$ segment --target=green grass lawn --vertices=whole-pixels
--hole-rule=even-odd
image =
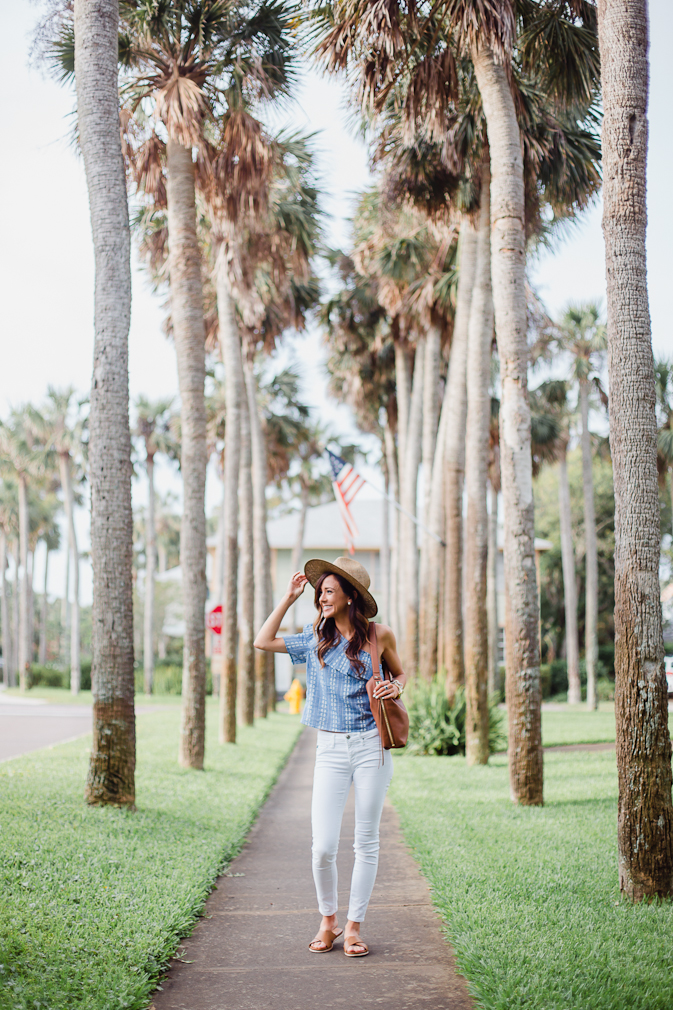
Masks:
[[[561,710],[542,709],[542,730],[543,746],[557,746],[573,744],[615,742],[615,726],[614,703],[602,702],[598,710],[590,711],[584,706],[566,706]]]
[[[633,906],[620,899],[617,875],[616,828],[617,783],[614,751],[545,754],[545,807],[517,808],[509,800],[507,759],[495,756],[487,767],[467,768],[463,757],[439,758],[398,756],[390,795],[399,812],[403,831],[430,884],[459,963],[479,1006],[488,1010],[669,1010],[673,1005],[673,903]]]
[[[241,728],[238,745],[217,745],[217,701],[208,703],[208,741],[205,772],[186,771],[177,766],[179,708],[138,716],[137,812],[87,807],[82,799],[88,759],[87,740],[82,739],[0,764],[0,1009],[5,1010],[110,1010],[145,1007],[163,967],[197,918],[219,870],[235,855],[300,731],[299,718],[277,713],[249,728]]]

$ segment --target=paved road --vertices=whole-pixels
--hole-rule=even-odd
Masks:
[[[9,699],[0,697],[0,762],[23,754],[89,733],[92,725],[92,711],[90,706],[51,704],[34,699]]]
[[[320,1010],[375,1006],[393,1010],[469,1010],[472,1006],[463,978],[456,974],[451,949],[443,940],[425,881],[402,842],[394,809],[387,803],[383,814],[380,871],[363,932],[372,952],[367,958],[345,958],[340,939],[329,954],[312,954],[307,948],[319,924],[310,866],[310,799],[315,739],[314,731],[305,731],[252,831],[244,849],[208,900],[206,914],[184,945],[181,961],[175,961],[152,1005],[154,1010]],[[345,914],[352,862],[353,815],[352,795],[345,815],[339,859],[340,905]]]
[[[4,697],[0,693],[0,762],[90,733],[92,729],[92,706],[83,704],[75,705],[54,704],[41,699],[22,698],[15,696]],[[155,712],[171,707],[159,704],[136,706],[136,714]]]

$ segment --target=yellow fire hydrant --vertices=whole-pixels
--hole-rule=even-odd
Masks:
[[[296,677],[292,682],[292,683],[288,692],[284,695],[284,699],[290,703],[289,708],[290,714],[301,714],[301,703],[304,696],[304,690],[300,681]]]

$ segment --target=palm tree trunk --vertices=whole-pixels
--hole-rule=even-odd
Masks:
[[[301,487],[299,519],[296,540],[293,548],[291,560],[291,571],[294,572],[299,570],[303,553],[306,519],[309,501],[309,490],[307,485],[302,483]],[[292,608],[292,615],[291,619],[292,633],[296,634],[299,630],[297,618],[297,603]]]
[[[20,568],[19,609],[18,660],[20,688],[22,692],[26,691],[30,685],[29,681],[30,669],[28,594],[28,547],[29,521],[27,491],[27,480],[25,474],[18,472],[18,507],[19,529],[19,560]]]
[[[38,656],[38,662],[42,667],[47,663],[47,638],[48,616],[48,581],[50,550],[45,540],[45,560],[43,592],[41,604],[39,645]],[[3,556],[3,600],[4,598],[4,554]],[[5,626],[3,622],[3,630]]]
[[[543,761],[541,735],[541,700],[538,623],[539,613],[535,568],[530,412],[527,381],[528,352],[526,334],[524,186],[521,139],[507,71],[486,46],[473,52],[473,65],[485,112],[491,159],[491,206],[492,278],[496,331],[501,372],[502,402],[500,417],[500,443],[504,524],[504,552],[505,580],[507,587],[505,637],[506,692],[508,709],[510,790],[513,801],[530,806],[543,803]]]
[[[11,636],[7,590],[7,586],[5,574],[7,562],[7,539],[5,529],[0,526],[0,620],[2,624],[2,648],[3,670],[3,683],[5,688],[10,687],[11,673]]]
[[[463,491],[465,460],[465,429],[467,405],[466,369],[469,317],[476,266],[477,234],[468,217],[463,217],[460,235],[460,267],[453,337],[443,409],[447,411],[444,480],[446,544],[444,574],[444,664],[446,668],[446,695],[452,703],[457,689],[464,681],[463,595],[462,591],[463,569]]]
[[[381,595],[381,621],[390,623],[390,506],[387,498],[383,498],[381,502],[381,538],[379,562],[379,584]],[[384,464],[385,478],[384,486],[386,495],[390,495],[389,477],[387,468]],[[382,444],[382,456],[385,464],[385,444]]]
[[[399,585],[400,527],[400,512],[394,508],[392,515],[392,530],[390,560],[389,587],[389,610],[387,618],[395,633],[401,635],[401,627]],[[389,419],[387,417],[384,433],[389,492],[391,496],[395,501],[399,502],[398,456],[396,449],[394,435]]]
[[[671,741],[669,736],[659,578],[660,542],[660,515],[657,480],[655,394],[646,268],[646,190],[648,67],[647,0],[598,0],[598,21],[603,93],[604,234],[606,251],[609,382],[610,386],[610,438],[615,490],[615,703],[619,786],[618,825],[619,878],[621,890],[634,900],[673,894],[673,810],[671,802]]]
[[[238,501],[241,443],[241,394],[244,390],[240,340],[230,293],[227,261],[222,248],[218,257],[216,271],[219,336],[225,372],[226,424],[225,451],[225,508],[226,530],[225,578],[223,607],[222,656],[222,680],[220,688],[220,719],[219,736],[220,742],[236,742],[237,647],[238,641],[238,528],[239,524]]]
[[[159,574],[164,574],[167,567],[167,550],[165,544],[158,538],[157,545],[157,561]],[[158,658],[162,660],[166,658],[167,652],[167,637],[160,628],[158,639]]]
[[[573,543],[570,493],[567,469],[566,448],[563,446],[558,465],[559,487],[558,486],[560,531],[564,591],[566,657],[568,676],[568,703],[578,705],[581,701],[581,689],[579,669],[579,647],[575,557]]]
[[[19,598],[20,592],[19,588],[20,584],[19,571],[19,550],[18,541],[15,540],[13,546],[14,578],[12,592],[12,664],[10,678],[10,686],[15,687],[19,679],[18,655],[19,631]]]
[[[64,506],[68,531],[68,547],[71,560],[73,576],[73,601],[70,610],[70,691],[75,695],[79,693],[81,681],[80,660],[80,624],[79,601],[79,555],[74,518],[74,501],[69,453],[59,453],[59,459],[60,479],[64,497]]]
[[[146,468],[148,483],[148,506],[145,535],[146,572],[145,579],[143,664],[144,668],[144,692],[149,695],[153,692],[154,660],[155,586],[156,547],[155,498],[154,469],[154,454],[149,452],[146,455]]]
[[[271,566],[266,526],[267,518],[266,492],[267,478],[267,460],[265,440],[257,399],[257,384],[252,360],[246,359],[243,364],[251,431],[251,443],[253,498],[253,521],[254,619],[255,629],[259,630],[272,609]],[[266,718],[268,705],[267,697],[270,688],[266,653],[255,650],[255,718]]]
[[[61,660],[64,665],[68,664],[68,659],[70,636],[70,605],[69,601],[70,591],[70,580],[71,558],[69,541],[66,549],[65,566],[65,578],[64,595],[61,601],[61,619],[60,650]]]
[[[185,622],[179,763],[184,767],[203,769],[205,743],[205,697],[206,675],[205,644],[206,570],[205,482],[207,462],[205,397],[205,334],[200,254],[196,230],[195,175],[191,149],[169,138],[167,145],[167,192],[170,292],[181,406],[181,470],[183,482],[183,509],[180,543],[180,556],[184,618]]]
[[[403,611],[404,651],[406,670],[413,677],[418,669],[419,624],[419,608],[418,536],[416,523],[406,515],[402,515],[402,547],[404,583],[399,584]],[[425,353],[425,337],[417,343],[407,432],[404,439],[404,462],[400,505],[414,517],[417,513],[417,496],[418,474],[421,456],[423,396]]]
[[[585,537],[585,564],[586,568],[585,591],[585,658],[587,677],[587,707],[591,710],[596,709],[598,703],[596,685],[596,665],[598,654],[597,629],[598,605],[598,572],[596,527],[592,462],[591,434],[588,427],[589,397],[588,381],[580,379],[579,387],[582,424],[581,442],[582,452]]]
[[[468,764],[487,764],[489,755],[487,578],[488,538],[487,486],[490,418],[490,362],[493,331],[493,307],[490,262],[490,206],[489,195],[490,175],[488,161],[481,166],[481,197],[476,266],[469,321],[467,364],[467,397],[465,481],[467,496],[465,567],[466,573],[465,672],[466,694],[466,756]]]
[[[406,449],[406,441],[409,424],[411,389],[409,354],[405,346],[399,340],[395,342],[395,380],[397,403],[398,457],[400,476],[403,472]]]
[[[439,412],[439,378],[441,334],[437,327],[431,326],[427,332],[424,369],[422,443],[423,498],[422,509],[422,520],[426,529],[430,529],[430,513],[432,501],[432,484],[433,466],[439,440],[438,426]],[[427,651],[425,644],[426,639],[427,609],[429,603],[428,590],[428,581],[430,570],[437,568],[435,558],[437,553],[442,551],[441,545],[427,532],[422,532],[419,574],[419,663],[422,675],[427,676],[421,658]]]
[[[488,691],[489,697],[496,695],[500,689],[498,662],[498,624],[497,601],[497,549],[498,509],[498,493],[493,484],[489,482],[490,494],[490,507],[488,521],[487,597],[488,647]]]
[[[28,648],[29,664],[33,663],[35,659],[35,599],[33,579],[34,567],[34,551],[29,551],[27,568],[28,576]]]
[[[135,735],[132,577],[133,527],[131,500],[131,450],[128,401],[128,339],[131,299],[130,242],[126,188],[119,129],[118,74],[118,0],[74,0],[75,55],[79,140],[85,166],[95,255],[95,341],[90,413],[90,475],[92,508],[91,541],[93,571],[93,656],[92,660],[93,716],[93,740],[86,789],[87,802],[132,806],[135,798]]]
[[[253,497],[250,416],[245,385],[240,391],[240,413],[241,425],[239,487],[240,538],[239,583],[240,614],[239,619],[239,702],[243,724],[252,725],[254,721],[255,670],[254,629],[254,558],[253,535]]]

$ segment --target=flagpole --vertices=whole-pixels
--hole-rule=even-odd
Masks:
[[[434,538],[441,546],[446,547],[446,542],[438,535],[429,529],[422,523],[411,513],[403,507],[390,495],[373,484],[365,478],[362,478],[364,482],[368,483],[371,487],[384,497],[402,513],[413,521],[420,530],[425,533]]]

